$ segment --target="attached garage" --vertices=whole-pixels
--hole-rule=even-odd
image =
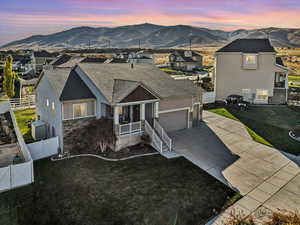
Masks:
[[[159,122],[164,129],[168,132],[179,130],[187,128],[188,120],[188,110],[181,110],[179,111],[167,112],[159,114]]]

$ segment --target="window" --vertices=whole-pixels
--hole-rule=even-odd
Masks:
[[[256,92],[256,99],[259,100],[268,100],[268,90],[266,90],[258,89]]]
[[[248,64],[256,64],[256,62],[257,56],[255,55],[246,55],[245,58],[245,63]]]
[[[77,118],[86,117],[87,115],[87,105],[86,103],[83,103],[79,104],[73,104],[73,118]]]

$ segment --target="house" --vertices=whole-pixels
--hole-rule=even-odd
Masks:
[[[203,57],[197,53],[193,51],[187,50],[183,51],[176,51],[169,55],[169,63],[171,68],[174,69],[182,70],[187,71],[192,71],[195,69],[201,68],[202,66]]]
[[[46,64],[49,64],[60,54],[56,53],[50,53],[44,50],[42,51],[33,52],[31,58],[32,63],[33,67],[33,70],[37,73],[41,72]]]
[[[142,133],[159,127],[159,132],[151,131],[151,135],[157,135],[153,138],[159,143],[167,138],[167,133],[196,126],[201,118],[202,105],[201,102],[201,89],[197,87],[190,81],[186,80],[180,81],[176,81],[167,74],[150,64],[137,64],[133,65],[121,63],[108,64],[90,63],[80,63],[74,67],[68,68],[56,68],[44,71],[36,87],[36,106],[38,118],[47,124],[49,137],[55,136],[59,136],[61,150],[64,146],[64,134],[74,126],[78,127],[78,123],[83,122],[87,119],[104,117],[113,119],[114,124],[114,128],[117,138],[116,150],[132,145],[136,144],[140,142]],[[156,147],[162,152],[162,144]],[[171,142],[168,138],[168,147],[171,148]]]
[[[154,64],[153,56],[149,54],[148,53],[143,51],[138,51],[140,52],[131,52],[128,57],[128,62],[131,63],[141,63]]]
[[[276,51],[268,39],[237,39],[217,51],[215,55],[215,84],[216,100],[224,100],[228,96],[232,94],[243,95],[245,100],[246,100],[256,104],[283,104],[287,102],[288,84],[288,75],[289,69],[285,67],[281,59],[281,58],[276,57]]]

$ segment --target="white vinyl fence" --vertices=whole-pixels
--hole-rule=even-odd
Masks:
[[[31,155],[24,141],[22,134],[21,134],[16,121],[13,111],[10,108],[9,110],[12,120],[20,149],[24,158],[25,162],[23,163],[10,165],[6,167],[0,168],[0,192],[30,184],[34,182],[33,159],[32,161]]]
[[[32,143],[27,145],[31,154],[32,159],[35,160],[45,158],[58,154],[59,142],[58,137],[55,137],[51,138],[37,142]]]
[[[202,100],[203,104],[211,103],[215,102],[215,97],[216,99],[215,92],[203,92]]]
[[[10,104],[12,109],[22,109],[35,107],[36,103],[35,99],[35,95],[30,95],[20,98],[15,98],[9,99]]]
[[[33,162],[32,160],[27,162],[19,164],[11,165],[6,167],[0,168],[0,192],[19,187],[30,184],[34,182],[33,166]]]

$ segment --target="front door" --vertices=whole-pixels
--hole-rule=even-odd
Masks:
[[[152,126],[153,125],[154,109],[154,104],[152,103],[147,103],[145,106],[145,118],[148,123]]]

